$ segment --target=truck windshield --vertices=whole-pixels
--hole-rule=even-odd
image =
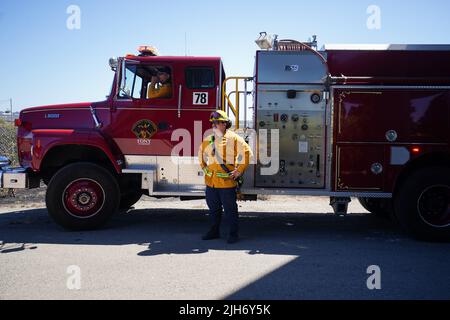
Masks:
[[[119,94],[119,98],[140,98],[140,92],[139,83],[142,83],[142,79],[136,74],[137,65],[133,64],[127,64],[125,69],[124,78],[122,82],[122,86]]]

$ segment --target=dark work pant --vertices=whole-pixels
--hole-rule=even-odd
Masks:
[[[206,201],[209,208],[211,224],[211,227],[219,231],[221,221],[222,213],[224,210],[226,222],[228,222],[229,230],[229,235],[238,235],[238,210],[236,192],[236,188],[227,188],[223,189],[217,188],[211,188],[207,186],[206,189]]]

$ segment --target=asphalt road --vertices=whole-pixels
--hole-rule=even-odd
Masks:
[[[209,225],[203,200],[183,202],[173,199],[140,201],[135,210],[117,215],[104,229],[90,232],[66,232],[52,222],[42,204],[36,203],[38,209],[0,205],[0,299],[324,299],[450,299],[450,244],[418,242],[409,238],[394,224],[369,214],[354,200],[350,205],[350,215],[342,218],[332,215],[327,198],[277,198],[272,200],[240,204],[242,241],[233,245],[226,244],[224,238],[206,242],[199,239]],[[379,289],[369,290],[367,268],[374,265],[379,267]]]

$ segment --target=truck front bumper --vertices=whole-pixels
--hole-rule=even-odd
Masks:
[[[10,161],[6,157],[1,157],[0,166],[0,188],[9,189],[28,189],[35,188],[39,187],[40,181],[38,177],[28,174],[26,168],[13,168],[9,166]]]

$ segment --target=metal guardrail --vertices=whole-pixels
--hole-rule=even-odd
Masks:
[[[247,87],[247,83],[253,81],[253,77],[228,77],[223,81],[222,88],[222,110],[229,114],[231,110],[231,112],[235,118],[235,129],[239,129],[240,111],[240,94],[236,94],[237,93],[244,93],[244,107],[243,105],[244,113],[244,122],[246,125],[247,119],[247,93],[249,93]],[[227,82],[232,81],[235,83],[231,91],[227,92]],[[244,87],[244,91],[239,91],[239,83],[243,81]],[[230,95],[235,94],[235,99],[234,103],[230,100]]]

